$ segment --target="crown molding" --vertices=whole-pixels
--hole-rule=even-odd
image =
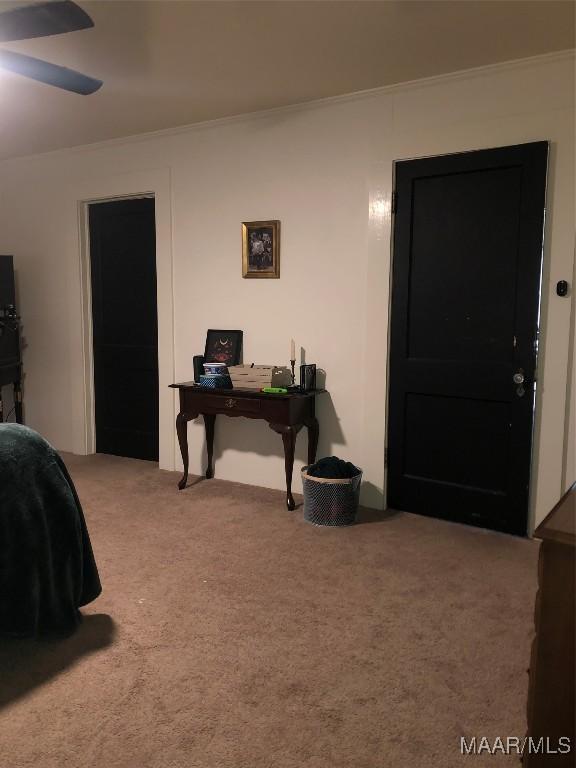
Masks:
[[[180,135],[227,125],[246,123],[279,115],[294,113],[344,103],[375,98],[380,95],[400,93],[411,90],[424,88],[471,78],[479,78],[491,74],[516,70],[527,69],[544,64],[568,61],[576,62],[576,48],[561,51],[470,68],[434,76],[368,89],[261,110],[244,113],[131,135],[28,155],[17,156],[0,161],[0,166],[13,161],[90,151],[155,140],[160,138]]]

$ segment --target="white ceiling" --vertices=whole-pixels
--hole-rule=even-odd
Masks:
[[[0,70],[0,158],[40,152],[301,102],[574,47],[574,3],[570,0],[269,0],[201,1],[79,0],[79,4],[92,16],[96,28],[69,34],[8,44],[3,47],[76,69],[105,81],[102,89],[92,96],[78,96]],[[0,1],[0,10],[16,4]]]

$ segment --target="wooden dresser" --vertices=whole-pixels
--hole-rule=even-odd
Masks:
[[[528,735],[534,743],[543,737],[544,753],[526,749],[523,764],[529,768],[540,766],[575,766],[575,702],[576,680],[575,656],[576,568],[576,482],[535,531],[535,537],[542,540],[540,552],[535,617],[536,634],[532,647],[528,704]],[[570,752],[558,748],[560,737],[570,738]],[[551,750],[559,750],[555,755]]]

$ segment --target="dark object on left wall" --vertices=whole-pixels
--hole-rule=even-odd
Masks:
[[[3,255],[0,258],[0,314],[8,307],[15,304],[15,284],[13,260],[13,256]]]
[[[0,424],[5,419],[2,396],[2,387],[12,384],[14,392],[14,412],[16,421],[22,424],[22,399],[21,386],[22,370],[20,340],[20,321],[16,307],[15,284],[13,261],[13,256],[0,255]]]
[[[38,637],[70,634],[81,621],[79,608],[94,600],[101,592],[101,585],[81,505],[72,481],[60,456],[39,434],[23,425],[0,423],[0,634],[19,637]]]
[[[217,362],[224,363],[228,366],[241,364],[242,360],[242,353],[243,331],[239,330],[227,330],[209,329],[207,332],[204,355],[197,355],[193,357],[194,380],[197,384],[200,380],[200,375],[204,374],[203,366],[205,362]]]

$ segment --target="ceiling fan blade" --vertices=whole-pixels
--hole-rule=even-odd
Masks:
[[[36,4],[19,7],[0,13],[0,42],[14,41],[55,35],[89,28],[94,26],[92,19],[84,10],[70,0],[55,0],[48,2],[40,2]]]
[[[0,50],[0,66],[17,74],[69,91],[84,95],[92,94],[102,86],[102,81],[89,77],[77,71],[12,51]]]

